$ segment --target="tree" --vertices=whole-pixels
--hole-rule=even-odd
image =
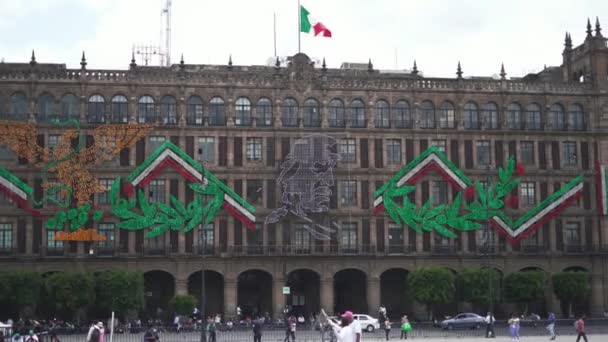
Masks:
[[[142,273],[138,272],[116,271],[106,271],[97,274],[95,279],[97,284],[97,304],[101,309],[109,311],[114,311],[125,319],[129,313],[142,309],[144,305],[144,278]]]
[[[46,280],[46,287],[49,297],[54,305],[56,310],[73,319],[79,324],[84,314],[86,308],[95,302],[95,292],[94,279],[92,273],[70,272],[60,272],[52,275]]]
[[[8,280],[11,298],[11,303],[16,306],[19,310],[20,317],[26,319],[32,317],[39,299],[42,282],[42,279],[39,273],[26,271],[16,271],[14,272],[8,272],[8,276],[5,278]]]
[[[501,274],[496,270],[489,268],[482,268],[480,269],[466,269],[458,274],[458,281],[462,300],[478,306],[483,305],[487,305],[499,302],[501,298],[502,291],[501,286]]]
[[[574,301],[580,300],[584,300],[588,297],[590,289],[589,280],[589,274],[586,272],[577,272],[567,271],[553,274],[552,278],[553,284],[553,290],[555,294],[560,300],[568,305],[568,317],[572,317],[572,305]]]
[[[407,279],[409,292],[411,293],[413,299],[418,302],[426,305],[429,320],[433,318],[433,306],[439,304],[445,304],[450,302],[454,299],[455,287],[455,277],[449,270],[438,267],[432,267],[428,268],[424,268],[414,271],[409,274]]]
[[[171,299],[170,304],[176,313],[180,315],[188,315],[192,313],[196,305],[196,298],[191,295],[178,295]]]
[[[524,314],[528,313],[527,312],[529,302],[533,302],[542,299],[544,296],[544,289],[545,277],[543,271],[521,271],[512,273],[506,276],[504,284],[505,297],[508,302],[515,303],[519,303],[524,305]]]

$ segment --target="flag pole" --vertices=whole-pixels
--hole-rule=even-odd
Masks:
[[[277,49],[276,32],[276,13],[273,13],[273,26],[274,44],[274,56],[276,59],[277,55]]]
[[[301,33],[301,9],[300,0],[298,0],[298,53],[302,52],[301,51],[300,35]]]

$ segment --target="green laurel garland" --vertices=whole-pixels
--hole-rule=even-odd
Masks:
[[[492,186],[484,185],[477,181],[474,185],[476,198],[469,202],[463,199],[463,191],[458,192],[451,204],[432,207],[432,199],[430,199],[419,209],[409,199],[407,195],[414,190],[415,186],[405,186],[397,187],[396,182],[391,183],[383,195],[383,201],[386,211],[393,221],[400,225],[407,225],[419,233],[435,231],[441,235],[450,238],[456,238],[454,231],[469,231],[479,229],[483,223],[501,212],[505,205],[505,197],[520,183],[520,178],[514,177],[515,165],[514,159],[510,158],[505,169],[499,167],[498,174],[498,181]],[[401,197],[403,202],[401,206],[397,203],[396,199]]]

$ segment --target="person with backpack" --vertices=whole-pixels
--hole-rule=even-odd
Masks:
[[[213,318],[209,318],[208,320],[207,327],[208,337],[209,335],[208,341],[211,342],[216,342],[216,332],[217,328],[215,320]]]
[[[550,312],[548,316],[548,321],[547,330],[548,330],[551,337],[550,336],[550,340],[555,340],[556,338],[555,329],[556,317],[554,313],[552,312]]]
[[[585,315],[582,315],[579,320],[578,319],[575,323],[576,333],[577,331],[577,337],[576,342],[579,342],[581,337],[583,337],[584,341],[587,342],[588,342],[585,331],[585,325],[584,318],[585,320]]]
[[[402,321],[401,328],[401,339],[407,339],[408,331],[409,333],[412,329],[412,327],[408,320],[407,316],[404,315],[402,318],[401,323]]]
[[[494,329],[495,319],[492,313],[488,311],[486,318],[485,317],[486,329],[486,338],[495,338],[495,333]]]

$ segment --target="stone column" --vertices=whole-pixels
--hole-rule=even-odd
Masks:
[[[377,313],[380,305],[380,281],[379,277],[369,275],[367,278],[367,293],[368,313]]]
[[[328,315],[334,315],[334,287],[333,278],[322,278],[320,282],[320,300],[321,308],[323,308]]]
[[[33,252],[33,221],[31,217],[26,219],[26,252],[25,250],[26,255],[31,256]]]
[[[175,294],[178,295],[187,295],[188,293],[188,283],[187,279],[177,279],[175,283]]]
[[[606,305],[606,297],[608,294],[608,289],[605,288],[605,282],[607,275],[605,272],[605,259],[598,258],[594,258],[591,272],[590,273],[590,286],[591,290],[590,303],[590,312],[592,316],[601,316],[604,312],[608,311],[608,307]]]
[[[237,283],[236,279],[226,278],[224,280],[224,314],[227,317],[235,317],[236,313],[237,299]]]
[[[560,301],[555,294],[553,290],[553,284],[551,276],[549,275],[546,283],[544,296],[545,298],[547,309],[551,312],[555,313],[557,315],[562,312],[561,310],[561,306]]]
[[[178,254],[185,254],[186,250],[186,236],[183,232],[179,232],[178,237]],[[184,203],[185,203],[185,190],[187,185],[184,180],[180,179],[178,181],[178,191],[177,198]]]
[[[287,296],[282,293],[282,289],[285,284],[283,277],[276,276],[273,280],[273,309],[273,317],[276,319],[282,317],[282,312],[285,305],[286,300],[285,296]]]

